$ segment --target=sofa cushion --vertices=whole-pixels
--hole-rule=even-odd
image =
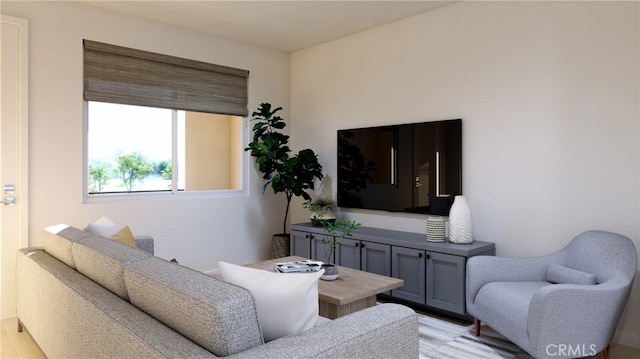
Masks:
[[[18,250],[17,269],[18,316],[32,335],[43,348],[49,358],[213,358],[212,354],[173,330],[133,306],[85,276],[74,270],[41,250],[31,248]]]
[[[569,284],[588,285],[592,285],[596,284],[596,276],[593,274],[571,268],[567,267],[555,263],[551,263],[547,268],[546,277],[547,281],[552,283],[559,284]]]
[[[255,298],[260,324],[265,341],[271,341],[287,335],[296,334],[308,330],[316,324],[318,316],[318,280],[323,275],[324,270],[311,273],[293,273],[285,274],[235,265],[220,261],[217,265],[224,280],[248,289]]]
[[[228,356],[263,344],[254,302],[252,296],[247,290],[219,280],[200,272],[153,257],[136,263],[125,268],[125,282],[131,303],[157,319],[218,356]]]
[[[77,270],[81,273],[125,300],[129,300],[124,280],[124,268],[128,265],[144,259],[150,258],[151,254],[130,247],[117,241],[97,236],[85,238],[72,244],[72,251]]]
[[[61,261],[72,268],[76,269],[76,266],[72,252],[72,244],[84,238],[94,236],[92,234],[64,224],[59,224],[42,229],[42,235],[44,250],[49,254]]]

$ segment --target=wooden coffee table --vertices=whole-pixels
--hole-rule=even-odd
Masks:
[[[404,280],[339,266],[339,278],[333,281],[328,281],[320,280],[318,284],[319,300],[319,314],[324,317],[333,319],[376,305],[376,295],[383,292],[400,287],[404,285]],[[246,265],[248,267],[274,271],[274,267],[276,263],[296,261],[307,259],[301,257],[293,256],[289,256]],[[295,273],[282,275],[296,275]]]

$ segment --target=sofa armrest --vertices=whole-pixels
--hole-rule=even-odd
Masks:
[[[136,235],[138,236],[134,236],[135,241],[138,248],[151,254],[154,255],[154,241],[152,236],[148,235]]]
[[[296,335],[284,337],[229,357],[230,358],[355,358],[417,358],[419,354],[418,320],[414,311],[407,307],[396,304],[382,304],[345,316],[317,326],[303,333]]]

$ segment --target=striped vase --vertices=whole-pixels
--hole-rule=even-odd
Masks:
[[[450,210],[449,219],[449,241],[458,244],[469,244],[473,242],[472,222],[471,213],[465,196],[459,195],[456,196],[453,204]]]

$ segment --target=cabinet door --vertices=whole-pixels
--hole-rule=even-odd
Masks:
[[[360,241],[347,238],[338,238],[338,244],[335,256],[336,261],[335,264],[342,266],[360,270],[361,266],[361,256]]]
[[[311,255],[312,259],[322,261],[326,263],[335,263],[335,251],[332,252],[331,245],[329,240],[333,237],[315,234],[312,234],[311,239]]]
[[[426,258],[425,251],[416,249],[392,246],[392,276],[404,280],[404,286],[397,289],[392,290],[392,296],[421,304],[426,304],[426,267]]]
[[[465,315],[465,257],[441,253],[427,252],[427,291],[426,304],[429,306]]]
[[[312,236],[310,233],[293,230],[291,232],[290,248],[290,252],[292,256],[298,256],[306,258],[311,258],[311,240]]]
[[[392,276],[391,263],[391,245],[363,241],[361,243],[361,270],[367,272],[388,276]]]
[[[392,276],[391,263],[391,245],[362,241],[361,244],[361,270],[367,272],[373,273],[386,276]],[[386,291],[382,294],[391,295],[391,291]]]

